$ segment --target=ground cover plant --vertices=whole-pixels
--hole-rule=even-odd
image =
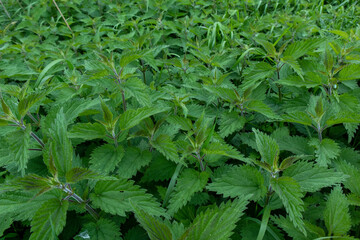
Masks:
[[[1,0],[0,30],[0,239],[67,239],[184,240],[267,239],[271,240],[294,239],[357,239],[360,235],[360,135],[358,129],[360,121],[360,28],[358,23],[360,8],[358,1],[268,0],[225,1],[211,0],[145,0],[141,1],[83,0]]]

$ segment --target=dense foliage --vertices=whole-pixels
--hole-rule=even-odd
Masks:
[[[360,29],[358,22],[360,11],[359,1],[271,0],[145,0],[141,1],[91,0],[2,0],[0,19],[0,220],[0,239],[100,239],[152,240],[299,239],[355,239],[360,236],[360,155],[358,151],[360,140],[358,128],[360,121]]]

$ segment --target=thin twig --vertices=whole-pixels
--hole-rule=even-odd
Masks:
[[[55,1],[56,0],[53,0],[53,2],[61,16],[66,24],[69,30],[73,33],[73,32],[65,18],[60,9]]]
[[[5,12],[9,19],[11,19],[11,17],[9,13],[4,5],[1,0],[0,0],[0,4],[1,4]]]

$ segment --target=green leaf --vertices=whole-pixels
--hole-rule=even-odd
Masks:
[[[25,174],[25,170],[27,167],[27,165],[29,157],[30,139],[30,135],[31,129],[30,125],[28,125],[25,130],[19,130],[15,132],[10,133],[7,137],[7,141],[9,144],[9,149],[12,153],[13,159],[18,167],[18,171],[22,173],[21,174],[23,177]]]
[[[180,159],[178,155],[176,146],[175,144],[168,135],[162,134],[161,134],[154,140],[150,142],[152,146],[165,156],[168,159],[176,163],[181,163],[185,165],[185,163],[181,160]]]
[[[296,180],[296,182],[300,184],[301,190],[305,192],[315,192],[319,191],[322,187],[328,187],[342,182],[346,179],[343,174],[339,172],[336,172],[332,169],[328,169],[327,167],[323,167],[313,163],[304,161],[300,161],[291,166],[283,171],[283,176],[287,176],[292,178]]]
[[[4,100],[5,99],[1,98],[1,102],[2,108],[3,111],[6,115],[11,116],[13,115],[11,110]]]
[[[310,51],[311,51],[320,46],[324,41],[324,39],[318,39],[310,38],[312,39],[301,40],[303,41],[298,41],[293,43],[288,46],[287,47],[283,55],[286,57],[290,56],[295,59],[297,59],[301,57]]]
[[[134,210],[136,219],[140,224],[146,231],[148,235],[151,240],[172,240],[173,238],[172,234],[168,226],[161,221],[161,220],[154,217],[142,210],[137,208],[133,203],[132,206]]]
[[[122,240],[121,236],[120,227],[114,222],[108,219],[101,218],[95,222],[86,223],[82,229],[81,228],[81,232],[73,239],[80,240],[86,239],[97,240],[107,240],[111,239]]]
[[[62,109],[64,115],[66,120],[66,123],[69,124],[73,122],[78,116],[92,108],[97,108],[97,107],[99,103],[99,99],[84,99],[74,98],[66,102],[61,102],[59,98],[58,103],[58,104],[54,106],[52,106],[49,113],[44,120],[41,121],[41,124],[42,130],[46,132],[48,128],[51,128],[51,124],[54,122],[57,115],[61,110]]]
[[[276,55],[276,50],[273,44],[267,41],[260,39],[256,39],[256,43],[257,42],[263,46],[263,47],[266,51],[268,55],[268,56],[273,57],[277,56]]]
[[[174,162],[166,160],[166,159],[162,154],[161,156],[159,152],[157,155],[153,151],[153,159],[150,164],[146,169],[146,170],[142,179],[142,181],[148,182],[157,181],[163,181],[171,178],[175,170],[176,166]]]
[[[66,215],[69,204],[68,201],[62,201],[58,199],[50,199],[43,204],[38,210],[32,220],[31,225],[31,233],[30,240],[41,240],[39,239],[49,240],[53,239],[56,240],[58,235],[60,234],[64,227],[66,222]]]
[[[271,76],[275,73],[276,69],[276,68],[272,66],[268,63],[264,62],[254,64],[251,68],[245,75],[244,89],[254,85],[258,80],[261,80]]]
[[[325,51],[325,56],[324,63],[326,70],[329,73],[331,73],[334,67],[334,58],[330,51],[329,51],[327,47]]]
[[[292,112],[287,114],[287,115],[282,116],[283,121],[286,122],[298,123],[304,125],[308,126],[312,126],[312,120],[308,114],[304,112],[296,111],[297,112]]]
[[[237,100],[237,96],[234,90],[234,89],[219,87],[209,86],[205,86],[205,88],[213,94],[215,94],[222,99],[228,102],[232,103]]]
[[[241,161],[249,163],[249,160],[243,155],[230,145],[224,143],[218,142],[213,142],[209,144],[204,148],[202,150],[203,153],[206,154],[206,160],[210,162],[214,161],[214,159],[210,157],[215,157],[215,161],[217,156],[225,156],[234,159],[241,160]]]
[[[345,235],[351,228],[351,219],[349,211],[349,205],[348,201],[346,197],[342,192],[341,187],[336,187],[331,192],[326,203],[326,207],[324,211],[324,218],[326,227],[328,230],[328,236],[335,235]]]
[[[58,59],[51,62],[42,70],[37,79],[34,86],[36,87],[34,88],[41,88],[44,84],[45,82],[48,78],[45,77],[46,73],[57,64],[65,60],[63,59]]]
[[[286,128],[278,128],[272,133],[272,137],[275,139],[279,146],[280,150],[281,151],[285,150],[291,152],[296,155],[313,155],[314,151],[312,147],[308,145],[308,139],[303,137],[297,136],[290,136],[289,130]]]
[[[261,101],[257,100],[252,100],[248,102],[246,108],[252,111],[258,112],[259,113],[267,117],[272,119],[276,119],[278,118],[271,108],[267,105]]]
[[[265,234],[268,227],[268,222],[270,217],[271,209],[269,205],[266,205],[266,206],[263,213],[261,224],[260,228],[258,233],[257,240],[262,240]]]
[[[278,159],[280,151],[279,152],[279,147],[275,140],[269,136],[253,128],[253,132],[255,133],[256,143],[258,150],[259,151],[263,161],[267,163],[271,166],[272,166],[275,160]]]
[[[313,74],[311,78],[307,75],[310,75],[310,73],[306,73],[303,80],[300,76],[294,75],[287,76],[284,78],[282,78],[279,80],[275,82],[282,85],[290,86],[301,87],[312,88],[317,86],[322,85],[321,79],[314,74]]]
[[[108,124],[106,125],[112,126],[113,120],[113,115],[112,113],[104,101],[101,98],[101,107],[103,114],[103,118],[105,122],[106,123]]]
[[[126,94],[128,94],[132,96],[143,106],[148,106],[152,105],[152,101],[149,94],[150,93],[149,89],[144,83],[141,79],[137,78],[131,78],[127,80],[126,81],[123,85],[124,89]]]
[[[339,36],[346,40],[349,40],[349,34],[343,31],[339,30],[332,30],[328,31]]]
[[[356,112],[357,113],[346,111],[341,111],[329,117],[325,122],[327,126],[330,126],[342,123],[356,123],[356,124],[360,123],[360,114]]]
[[[112,144],[104,144],[93,151],[90,158],[90,170],[106,175],[115,170],[115,168],[119,163],[122,159],[124,155],[124,150],[122,146],[120,144],[117,148]]]
[[[304,79],[303,74],[303,72],[299,63],[294,57],[290,56],[286,56],[282,58],[281,57],[281,61],[285,63],[286,64],[287,64],[299,75],[302,80]]]
[[[137,171],[141,169],[142,167],[146,166],[151,162],[153,155],[147,150],[142,151],[138,148],[134,147],[127,147],[123,158],[119,164],[118,165],[118,176],[122,178],[130,178],[135,175],[136,175]]]
[[[98,123],[78,123],[74,125],[73,125],[69,133],[68,134],[69,138],[79,138],[87,140],[91,140],[99,138],[104,138],[106,135],[106,131],[103,125],[102,125]]]
[[[63,176],[71,169],[73,156],[73,148],[71,142],[68,137],[67,132],[67,125],[68,123],[62,108],[61,108],[51,125],[51,129],[48,130],[50,134],[50,150],[53,157],[54,163],[58,172],[60,176]]]
[[[89,179],[96,179],[101,176],[96,173],[88,169],[77,167],[76,167],[67,172],[65,178],[66,176],[66,182],[69,183],[75,183],[82,180]]]
[[[120,59],[120,67],[123,68],[125,67],[130,63],[142,57],[143,56],[139,54],[135,54],[134,52],[127,52],[123,53]]]
[[[251,199],[257,201],[264,197],[266,193],[266,188],[264,184],[264,178],[258,170],[250,166],[244,165],[242,166],[233,166],[228,170],[221,175],[213,180],[207,187],[210,191],[214,191],[219,194],[223,194],[225,198],[230,197],[234,198],[240,195],[247,195],[252,194]]]
[[[304,157],[302,156],[290,156],[282,160],[280,166],[279,165],[279,170],[282,171],[293,165],[296,161]]]
[[[230,240],[232,235],[237,223],[242,215],[248,203],[249,196],[244,196],[237,199],[233,201],[234,202],[229,201],[220,205],[220,207],[209,208],[205,211],[200,213],[195,219],[188,229],[182,236],[179,240]]]
[[[37,210],[43,203],[45,201],[50,198],[48,197],[50,196],[45,194],[34,198],[34,193],[29,191],[14,191],[10,192],[0,193],[0,210],[1,214],[10,214],[16,221],[20,221],[31,220]]]
[[[151,194],[146,193],[146,191],[138,186],[133,184],[134,182],[123,179],[121,180],[116,180],[98,181],[95,186],[94,193],[90,193],[90,198],[94,206],[101,208],[104,211],[111,214],[115,214],[121,216],[126,216],[126,212],[134,210],[133,209],[130,204],[130,199],[137,206],[145,211],[150,214],[156,216],[165,215],[165,211],[160,206],[160,205]]]
[[[122,114],[121,115],[119,119],[119,123],[121,130],[126,130],[131,128],[135,126],[141,122],[144,119],[151,116],[156,114],[168,110],[166,109],[160,109],[152,107],[144,107],[136,109],[131,109],[126,111]]]
[[[188,131],[192,129],[192,124],[191,120],[184,117],[179,117],[181,116],[172,115],[174,116],[170,116],[165,119],[168,122],[173,125],[177,125],[181,127],[179,128],[186,131]]]
[[[356,132],[357,132],[359,125],[358,123],[344,123],[344,126],[347,132],[348,136],[348,144],[350,144],[350,143],[354,137]]]
[[[295,227],[297,227],[302,233],[306,235],[306,231],[304,225],[302,213],[300,213],[304,211],[304,204],[302,200],[303,194],[301,190],[300,184],[296,182],[293,178],[284,176],[277,178],[271,178],[271,185],[273,189],[279,196],[282,201],[289,216]]]
[[[360,170],[355,167],[349,163],[343,160],[340,160],[335,162],[336,164],[336,168],[342,172],[344,174],[348,175],[349,177],[345,180],[343,184],[344,184],[345,188],[349,189],[352,193],[354,193],[359,196],[360,196],[360,183],[359,185],[360,179]]]
[[[175,184],[177,180],[178,176],[182,170],[184,165],[178,164],[171,178],[167,188],[166,191],[164,198],[163,196],[163,200],[162,207],[168,206],[167,205],[171,195],[172,194],[175,187]]]
[[[244,126],[246,122],[246,119],[243,117],[239,116],[239,114],[235,112],[229,112],[231,113],[226,113],[222,114],[220,119],[219,126],[219,135],[224,138],[233,133],[242,129]]]
[[[0,237],[3,236],[5,230],[6,230],[10,227],[13,222],[13,218],[10,217],[10,213],[9,215],[4,214],[0,214],[0,218],[3,220],[0,222]]]
[[[308,144],[314,147],[315,147],[316,151],[315,151],[317,159],[316,160],[319,164],[321,166],[326,166],[331,163],[331,160],[336,158],[339,154],[340,153],[340,149],[338,145],[334,140],[330,139],[323,139],[320,144],[319,139],[312,139]]]
[[[346,66],[339,72],[338,79],[341,81],[355,80],[360,79],[360,64],[351,64]]]
[[[307,238],[311,236],[305,236],[300,230],[296,228],[289,218],[287,216],[286,218],[282,216],[277,216],[275,217],[271,217],[272,221],[287,233],[292,239],[297,240],[308,240],[309,238]],[[310,238],[310,239],[314,239],[312,238]]]
[[[51,180],[47,178],[45,178],[35,174],[29,174],[24,177],[18,178],[13,179],[10,183],[9,181],[9,186],[11,186],[15,188],[15,189],[18,188],[26,190],[39,190],[40,188],[41,192],[43,192],[47,190],[50,190],[53,184]]]
[[[174,193],[170,199],[168,207],[170,215],[172,215],[177,212],[180,208],[186,204],[196,192],[202,191],[206,184],[208,180],[209,176],[209,172],[199,172],[192,169],[185,169],[178,178]]]
[[[21,99],[18,105],[18,110],[21,118],[23,118],[27,113],[32,106],[43,99],[46,96],[47,92],[42,91],[37,93],[35,92],[28,94],[25,98]]]

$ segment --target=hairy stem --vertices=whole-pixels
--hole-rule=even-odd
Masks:
[[[39,143],[42,148],[46,147],[45,146],[44,142],[33,132],[31,131],[30,133],[31,137]],[[21,122],[17,122],[16,120],[16,125],[14,126],[18,126],[21,127],[22,130],[26,130],[26,126]]]
[[[115,133],[113,131],[112,136],[113,141],[114,139],[114,144],[117,149],[118,146],[117,137]]]
[[[322,131],[320,130],[318,130],[318,137],[320,142],[322,142]]]
[[[205,171],[206,169],[207,163],[204,167],[203,160],[205,156],[205,155],[201,157],[199,151],[197,151],[196,154],[196,158],[199,162],[201,171]]]
[[[70,197],[74,199],[77,202],[81,204],[84,204],[85,202],[85,208],[90,214],[92,216],[97,220],[99,217],[98,213],[85,201],[82,198],[72,191],[69,184],[61,184],[57,187],[63,190],[64,192],[68,194],[68,197]]]
[[[35,133],[31,132],[30,133],[30,134],[41,146],[43,149],[45,146],[45,144],[43,142]]]
[[[121,79],[121,75],[123,70],[123,68],[121,69],[119,75],[117,72],[115,68],[113,68],[113,71],[114,73],[120,88],[121,88],[121,83],[122,83]],[[123,89],[121,89],[121,90],[123,109],[124,113],[126,110],[126,105],[125,94]]]
[[[125,94],[123,90],[121,90],[122,99],[123,103],[122,102],[123,106],[123,110],[125,113],[126,109],[126,105]]]

